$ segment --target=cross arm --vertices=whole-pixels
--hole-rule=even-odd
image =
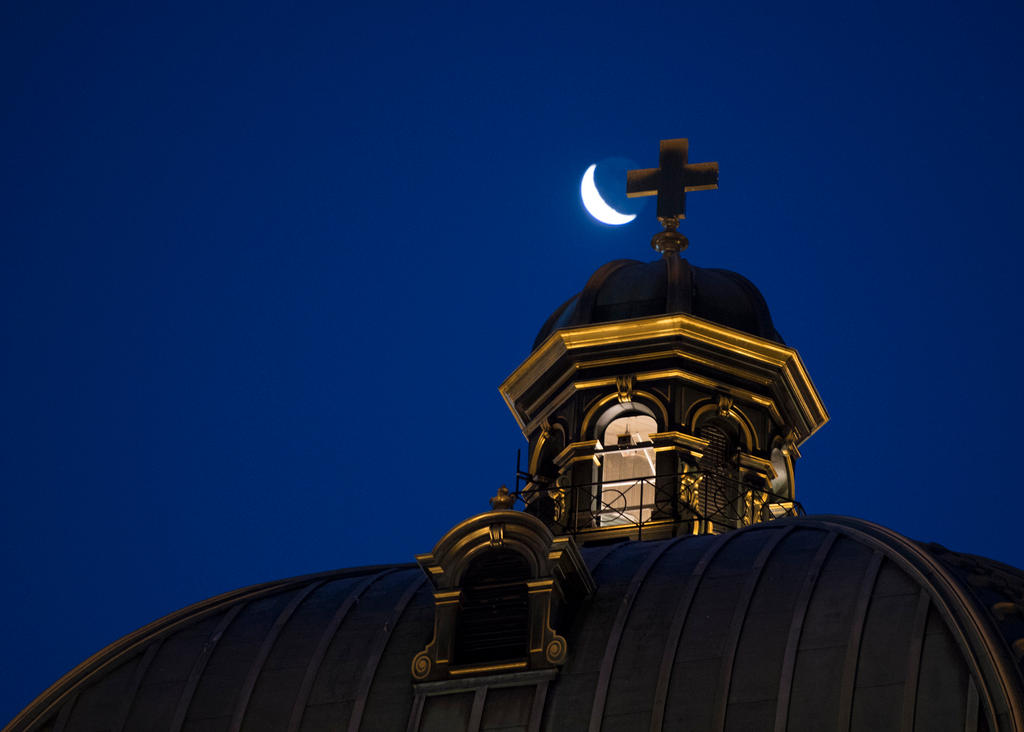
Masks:
[[[718,183],[719,171],[717,162],[685,164],[684,173],[684,192],[691,192],[718,189]],[[660,168],[632,170],[627,172],[626,194],[629,198],[657,195],[660,189]]]
[[[659,188],[659,168],[649,169],[631,170],[627,172],[627,182],[626,191],[627,197],[639,197],[657,195]]]
[[[688,192],[708,190],[714,190],[718,188],[719,171],[717,162],[690,164],[686,165],[685,180],[685,191]]]

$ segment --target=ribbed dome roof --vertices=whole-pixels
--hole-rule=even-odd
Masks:
[[[430,584],[419,567],[404,565],[343,570],[276,582],[230,593],[173,614],[111,645],[57,682],[10,725],[9,732],[167,731],[473,730],[774,730],[1010,730],[1023,721],[1021,664],[1014,653],[1024,629],[1024,573],[997,563],[915,543],[868,522],[838,517],[783,519],[724,534],[617,544],[581,550],[598,590],[578,611],[566,634],[569,658],[561,669],[502,674],[414,685],[409,663],[431,638],[434,606]]]
[[[552,333],[563,328],[673,313],[685,313],[780,343],[785,342],[775,329],[763,296],[751,282],[737,273],[720,269],[703,269],[694,266],[674,253],[666,253],[661,259],[651,262],[623,259],[606,263],[592,275],[581,292],[570,298],[553,313],[541,329],[533,345],[534,350]]]

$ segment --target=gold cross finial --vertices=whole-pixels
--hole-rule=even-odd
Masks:
[[[657,217],[666,229],[662,234],[670,235],[659,241],[657,235],[651,244],[660,251],[678,251],[686,247],[686,239],[675,231],[678,221],[686,216],[686,192],[717,189],[719,172],[717,162],[688,164],[688,138],[660,141],[659,168],[627,171],[626,197],[657,196]]]

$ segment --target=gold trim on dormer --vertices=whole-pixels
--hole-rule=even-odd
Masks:
[[[439,680],[458,676],[517,670],[552,668],[566,662],[567,642],[552,624],[562,606],[575,604],[595,591],[594,581],[573,539],[566,536],[555,537],[542,521],[524,512],[498,509],[472,517],[458,524],[441,537],[430,554],[417,555],[416,559],[434,585],[434,634],[426,647],[414,656],[411,663],[411,674],[416,681]],[[454,655],[456,637],[459,632],[459,614],[463,596],[463,577],[475,559],[497,550],[516,552],[528,564],[529,576],[524,582],[529,600],[528,605],[527,647],[524,658],[498,659],[492,662],[456,665]]]

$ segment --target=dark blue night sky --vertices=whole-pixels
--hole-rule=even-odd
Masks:
[[[344,5],[67,3],[12,0],[0,6],[0,467],[3,574],[0,721],[5,721],[71,667],[116,638],[186,604],[248,584],[343,566],[409,561],[513,478],[516,448],[526,446],[496,387],[524,357],[543,320],[601,264],[614,258],[652,259],[653,207],[621,229],[595,223],[579,205],[579,179],[587,165],[612,156],[655,167],[661,138],[689,137],[692,161],[719,161],[721,190],[689,196],[688,256],[697,266],[735,269],[759,285],[787,342],[799,350],[833,418],[802,447],[796,490],[808,511],[866,517],[914,537],[1023,566],[1018,463],[1024,394],[1020,369],[1024,92],[1024,7],[1019,2],[544,4],[392,3],[372,9]]]

